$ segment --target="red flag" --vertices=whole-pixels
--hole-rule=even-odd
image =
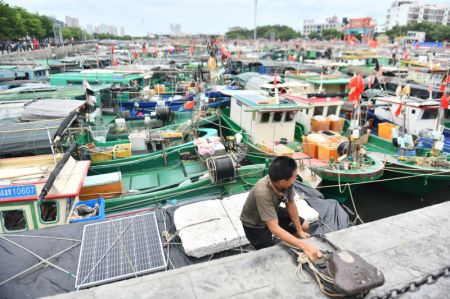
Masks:
[[[395,116],[397,117],[401,114],[402,108],[402,103],[400,103],[396,111],[395,112]]]
[[[237,56],[239,60],[241,57],[241,53],[242,52],[238,51],[238,56]]]
[[[133,58],[136,59],[137,59],[138,55],[136,51],[134,51],[133,54]]]
[[[444,92],[447,84],[450,84],[450,75],[448,75],[442,83],[440,87],[440,91],[443,92]]]
[[[113,66],[117,66],[118,64],[117,60],[115,57],[112,64]]]
[[[364,83],[363,79],[361,75],[357,75],[359,76],[355,76],[351,79],[347,88],[351,88],[350,92],[348,97],[349,101],[360,100],[361,95],[364,90]]]
[[[448,99],[445,93],[444,93],[441,99],[440,106],[440,107],[444,109],[448,109],[449,105],[449,97]]]
[[[111,54],[114,54],[115,45],[113,44],[111,47]]]
[[[192,101],[191,99],[191,101],[186,102],[183,107],[183,108],[187,110],[191,110],[193,109],[195,104],[193,99]]]

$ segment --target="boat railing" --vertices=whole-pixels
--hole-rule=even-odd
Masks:
[[[313,159],[309,156],[307,157],[297,157],[293,159],[297,161],[298,161],[298,167],[302,170],[306,169],[305,168],[305,161],[306,159],[309,164],[309,170],[311,174],[312,177],[315,177],[315,173],[312,170],[312,166],[311,159]]]

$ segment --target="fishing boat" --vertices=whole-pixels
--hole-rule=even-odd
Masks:
[[[255,163],[261,163],[262,159],[272,158],[278,155],[287,155],[299,161],[299,174],[303,180],[312,186],[316,186],[320,183],[325,186],[332,185],[336,188],[325,188],[324,191],[337,198],[338,185],[377,179],[383,174],[383,163],[372,157],[365,154],[361,145],[368,133],[363,130],[354,130],[353,136],[349,139],[331,131],[325,131],[308,137],[304,136],[300,126],[296,126],[296,116],[299,110],[311,107],[301,105],[286,97],[280,96],[279,104],[274,99],[261,92],[255,91],[230,91],[232,97],[230,114],[222,113],[221,118],[225,134],[234,135],[238,133],[242,135],[242,140],[249,146],[249,160]],[[345,201],[346,197],[344,194],[339,200]],[[320,142],[315,138],[320,137]]]
[[[80,142],[87,139],[87,132],[79,127],[78,117],[81,112],[85,102],[76,100],[49,100],[31,101],[20,113],[22,122],[1,123],[0,128],[0,157],[15,157],[29,155],[49,154],[62,148],[67,149],[71,142]]]
[[[20,62],[18,63],[12,63],[0,65],[0,78],[8,78],[14,80],[47,80],[49,75],[49,69],[47,66],[41,65],[37,63],[31,62]]]
[[[73,144],[65,154],[43,155],[29,157],[0,159],[0,233],[14,233],[26,230],[31,230],[69,223],[78,200],[80,190],[89,168],[90,161],[77,161],[71,157],[71,153],[76,148]]]
[[[443,152],[442,148],[435,148],[428,150],[415,147],[411,135],[404,135],[400,144],[396,140],[397,148],[391,141],[381,137],[371,134],[367,144],[365,144],[366,149],[385,163],[384,173],[380,180],[381,184],[385,185],[395,191],[413,195],[425,195],[430,192],[441,190],[448,190],[450,187],[450,155]],[[434,137],[439,137],[439,133]]]
[[[427,149],[431,148],[432,140],[429,133],[435,128],[439,118],[438,115],[439,112],[440,100],[430,99],[425,100],[411,97],[397,96],[378,96],[371,99],[374,103],[375,108],[369,111],[368,117],[373,119],[372,127],[375,128],[381,124],[385,123],[389,123],[395,126],[402,127],[405,132],[419,137],[420,145]],[[444,152],[450,152],[450,131],[447,126],[448,126],[447,112],[444,112]],[[390,139],[390,132],[388,132],[387,138]]]
[[[78,72],[62,73],[51,75],[50,80],[51,85],[58,86],[65,86],[76,85],[83,86],[86,80],[91,86],[95,86],[103,84],[112,84],[111,91],[113,102],[128,101],[139,97],[141,93],[149,89],[150,76],[141,71],[118,71],[102,69],[97,69],[93,70],[85,70]]]

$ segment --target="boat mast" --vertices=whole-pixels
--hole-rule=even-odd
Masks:
[[[257,36],[257,20],[256,22],[257,18],[257,0],[254,0],[254,39],[256,42]]]

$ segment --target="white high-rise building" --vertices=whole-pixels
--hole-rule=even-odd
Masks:
[[[405,26],[403,25],[425,22],[436,24],[450,25],[450,5],[445,5],[422,3],[417,0],[407,1],[409,0],[394,0],[387,12],[386,21],[386,30],[392,29],[395,26]]]
[[[87,33],[92,34],[94,31],[94,26],[92,24],[88,24],[87,23],[86,28]]]
[[[179,23],[175,24],[171,23],[170,26],[170,33],[176,35],[181,33],[181,25]]]
[[[68,16],[65,17],[66,21],[66,26],[72,28],[80,28],[79,22],[78,18],[75,18]]]
[[[104,24],[103,23],[98,26],[95,27],[95,33],[105,33],[118,36],[118,32],[117,27],[113,26],[114,25],[110,25]]]
[[[303,31],[303,35],[307,36],[313,32],[320,33],[325,29],[335,29],[339,31],[343,31],[343,25],[339,20],[337,16],[333,16],[326,19],[325,23],[318,23],[317,25],[313,19],[305,19],[304,22]]]

